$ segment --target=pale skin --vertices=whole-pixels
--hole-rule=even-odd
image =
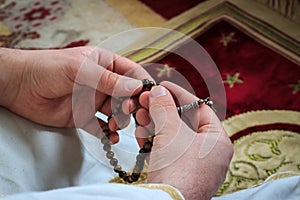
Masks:
[[[111,113],[110,105],[112,93],[123,95],[134,95],[141,91],[142,87],[142,83],[138,80],[120,75],[130,73],[134,77],[139,76],[139,79],[147,78],[151,78],[139,65],[127,59],[106,50],[95,47],[82,47],[78,48],[59,50],[45,50],[27,51],[8,49],[0,49],[1,68],[0,81],[0,105],[1,105],[18,114],[35,122],[45,125],[57,127],[75,127],[74,116],[78,116],[76,126],[84,129],[93,135],[97,135],[100,130],[98,124],[96,126],[93,122],[95,112],[99,111],[109,116]],[[115,142],[119,139],[115,133],[111,139]],[[72,94],[75,105],[72,110]],[[131,89],[127,88],[128,84],[133,85]],[[99,121],[101,126],[104,122]]]
[[[56,50],[38,50],[32,51],[26,50],[0,49],[0,105],[28,119],[43,125],[58,127],[74,127],[81,128],[98,137],[100,126],[104,124],[99,120],[97,124],[91,122],[95,118],[94,113],[98,111],[111,116],[111,96],[133,96],[140,93],[142,89],[141,79],[152,79],[139,65],[127,59],[106,50],[95,47],[81,47],[72,49]],[[142,93],[138,101],[133,98],[126,101],[123,106],[123,110],[128,114],[141,106],[137,113],[137,119],[141,126],[137,128],[138,143],[142,144],[144,139],[140,137],[149,135],[149,130],[155,126],[155,138],[149,163],[148,182],[169,184],[180,190],[186,199],[210,199],[224,179],[233,152],[231,143],[216,116],[208,106],[202,105],[198,110],[191,113],[186,113],[180,118],[176,110],[176,106],[170,92],[171,91],[184,105],[198,99],[180,87],[168,82],[164,82],[158,87],[154,87],[151,91]],[[185,143],[184,150],[177,155],[172,155],[173,144],[178,147],[184,143],[178,139],[182,138],[192,138]],[[119,128],[112,119],[109,126],[115,130]],[[118,136],[116,132],[110,139],[114,143],[118,141]],[[171,156],[177,159],[166,162],[165,156]],[[206,143],[210,151],[204,149],[205,155],[200,156]],[[79,117],[75,123],[74,116]]]
[[[211,199],[211,198],[225,178],[227,170],[233,154],[232,144],[222,126],[219,120],[212,109],[206,105],[201,105],[199,109],[184,113],[179,118],[173,96],[183,105],[199,99],[182,88],[169,82],[161,82],[159,87],[155,87],[149,92],[144,92],[140,97],[140,102],[144,108],[138,111],[144,113],[137,116],[138,121],[141,125],[136,132],[140,146],[145,141],[141,137],[145,138],[154,125],[155,127],[155,136],[152,149],[155,152],[150,155],[148,174],[148,181],[155,183],[165,183],[174,186],[182,192],[186,199]],[[175,150],[182,148],[183,150],[179,152]],[[147,118],[146,116],[145,112],[149,112]],[[140,115],[145,117],[138,117]]]

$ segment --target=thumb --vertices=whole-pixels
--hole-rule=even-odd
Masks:
[[[178,114],[176,106],[174,101],[170,93],[167,89],[162,86],[155,86],[150,92],[149,110],[150,114],[155,126],[155,136],[151,153],[149,167],[148,172],[159,170],[172,164],[184,154],[192,143],[196,135],[183,123]]]
[[[169,129],[173,129],[178,128],[180,124],[179,122],[181,121],[179,117],[175,103],[170,93],[165,87],[161,86],[156,86],[155,88],[154,86],[150,92],[149,110],[150,114],[155,126],[155,133],[158,134],[162,132],[166,135],[169,131]]]

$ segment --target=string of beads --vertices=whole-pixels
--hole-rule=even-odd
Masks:
[[[153,143],[153,140],[154,136],[149,136],[143,146],[139,151],[138,155],[136,157],[136,161],[135,165],[131,174],[128,172],[124,171],[116,158],[114,153],[111,149],[111,143],[109,139],[109,134],[110,136],[111,131],[109,128],[108,123],[111,116],[109,116],[107,121],[108,121],[103,128],[103,137],[101,138],[101,142],[103,145],[103,149],[106,153],[106,157],[110,160],[110,165],[113,166],[114,170],[119,176],[121,178],[126,182],[130,183],[134,182],[138,180],[143,170],[145,160],[147,156],[151,151]],[[151,90],[151,88],[157,84],[153,83],[155,82],[146,79],[142,80],[143,87],[142,92],[147,90]],[[113,115],[118,115],[121,111],[122,104],[125,98],[120,98],[118,103],[114,109],[113,110]]]
[[[103,128],[103,135],[101,139],[101,143],[103,144],[103,149],[106,153],[106,156],[109,160],[110,164],[114,169],[114,170],[119,176],[121,178],[126,182],[130,183],[134,182],[138,180],[143,170],[144,164],[146,157],[150,154],[153,144],[154,134],[153,136],[149,136],[143,146],[139,151],[138,155],[136,157],[136,162],[134,167],[132,173],[124,171],[116,158],[114,153],[111,148],[111,143],[109,139],[109,135],[111,134],[108,123],[112,116],[108,116],[107,122]],[[211,107],[215,111],[213,107],[213,102],[208,98],[204,99],[200,99],[197,101],[178,107],[177,108],[179,115],[184,112],[186,112],[191,109],[197,108],[203,103]],[[157,85],[156,83],[147,79],[142,80],[143,88],[141,94],[143,91],[150,90],[153,86]],[[114,116],[122,112],[122,104],[125,98],[120,98],[116,106],[112,112]]]

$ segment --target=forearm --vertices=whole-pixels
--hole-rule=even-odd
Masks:
[[[18,88],[17,86],[20,81],[22,74],[23,67],[17,59],[21,53],[21,50],[10,49],[6,48],[0,48],[0,106],[9,107],[13,100],[15,95],[17,94],[17,90]]]

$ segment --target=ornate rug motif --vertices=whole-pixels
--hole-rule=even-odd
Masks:
[[[118,12],[102,0],[88,0],[84,1],[78,0],[27,0],[22,1],[4,0],[0,0],[0,46],[4,47],[33,49],[50,48],[63,48],[88,45],[97,45],[107,38],[115,34],[135,27],[125,18]]]
[[[20,2],[1,0],[0,14],[1,26],[0,33],[0,45],[4,47],[15,47],[23,40],[40,38],[41,35],[37,31],[44,26],[46,26],[50,23],[60,19],[61,15],[70,7],[65,1],[61,0],[55,0],[47,2],[39,1]]]
[[[262,183],[270,178],[281,174],[284,177],[290,174],[300,174],[300,160],[298,156],[300,149],[300,112],[283,110],[264,110],[262,111],[254,111],[236,115],[227,119],[223,122],[225,128],[230,135],[234,144],[235,154],[232,161],[225,181],[219,190],[217,194],[230,193],[242,189],[248,188]]]

